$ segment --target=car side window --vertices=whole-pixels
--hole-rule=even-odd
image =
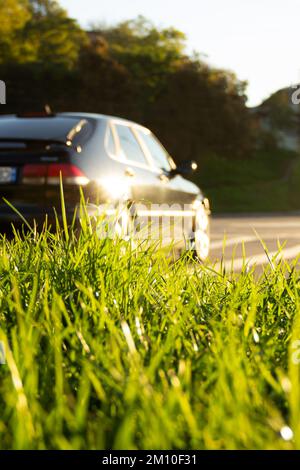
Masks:
[[[167,152],[154,135],[150,132],[138,130],[137,132],[145,144],[149,151],[153,160],[154,160],[155,166],[159,168],[167,171],[171,171],[171,168]]]
[[[148,164],[146,158],[142,149],[140,145],[132,131],[128,126],[124,125],[120,125],[115,123],[114,125],[119,138],[120,145],[122,156],[131,161],[140,163],[144,164]]]

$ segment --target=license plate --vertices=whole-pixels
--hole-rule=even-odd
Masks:
[[[0,184],[11,183],[15,183],[16,181],[17,173],[17,169],[14,167],[0,167]]]

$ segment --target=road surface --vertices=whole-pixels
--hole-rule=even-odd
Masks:
[[[223,257],[226,268],[230,269],[232,264],[232,258],[234,254],[234,270],[239,271],[243,264],[243,243],[244,245],[246,260],[249,265],[261,266],[267,263],[268,259],[264,251],[260,238],[264,241],[268,249],[270,258],[277,253],[280,246],[283,247],[280,256],[285,259],[290,260],[296,258],[300,253],[300,214],[298,215],[255,215],[251,216],[247,215],[239,216],[216,216],[212,217],[211,226],[211,245],[210,258],[212,262],[217,262]],[[225,250],[223,247],[225,242]]]

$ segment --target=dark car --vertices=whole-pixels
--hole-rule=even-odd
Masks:
[[[209,204],[198,187],[182,176],[198,166],[193,162],[187,162],[177,167],[173,160],[151,131],[137,123],[111,116],[83,113],[70,113],[48,114],[38,114],[9,115],[0,117],[0,220],[2,224],[9,222],[17,223],[20,219],[17,210],[27,221],[42,224],[47,213],[49,221],[54,219],[54,209],[60,213],[60,177],[62,177],[65,202],[68,214],[72,214],[80,201],[80,186],[83,190],[89,213],[91,217],[102,212],[108,214],[121,205],[130,208],[127,215],[128,227],[141,231],[141,226],[145,227],[145,221],[159,221],[160,237],[164,238],[165,224],[173,225],[173,232],[169,232],[165,238],[173,238],[194,250],[200,259],[207,258],[209,247]],[[14,206],[14,211],[4,199]]]

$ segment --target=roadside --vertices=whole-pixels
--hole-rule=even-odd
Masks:
[[[216,216],[212,217],[211,230],[211,245],[210,260],[214,263],[219,263],[222,259],[225,266],[229,269],[240,270],[245,262],[251,265],[255,265],[259,266],[268,263],[281,249],[281,252],[278,258],[289,259],[295,259],[300,253],[300,213],[296,214],[260,214],[253,215],[249,214],[225,216],[226,215]],[[268,251],[268,256],[265,254],[264,243]]]
[[[249,159],[237,161],[230,161],[214,156],[204,159],[203,166],[199,165],[199,173],[196,181],[210,199],[213,213],[222,213],[226,214],[237,213],[266,213],[300,211],[300,156],[295,152],[284,150],[275,150],[266,152],[258,152]]]

